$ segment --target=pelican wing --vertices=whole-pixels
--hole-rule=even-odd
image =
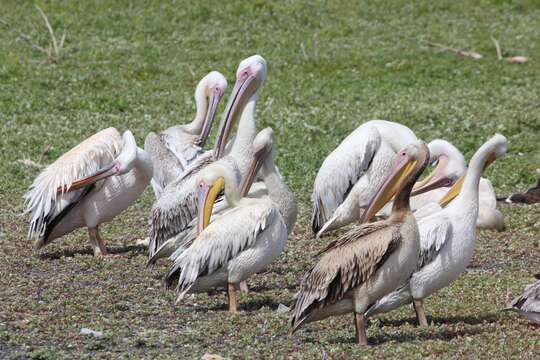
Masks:
[[[117,157],[121,150],[123,142],[120,133],[114,128],[108,128],[98,132],[64,154],[37,176],[29,190],[24,196],[26,204],[26,213],[31,213],[31,219],[29,233],[29,238],[38,239],[43,235],[48,223],[69,206],[81,199],[88,192],[88,188],[70,192],[58,192],[58,189],[69,189],[74,181],[91,175],[104,166],[111,163]]]
[[[370,278],[398,246],[401,241],[400,228],[385,221],[375,223],[367,224],[354,228],[335,241],[328,245],[318,263],[306,273],[302,280],[290,321],[293,331],[299,327],[309,316],[313,311],[337,302],[343,298],[347,292],[360,285]]]
[[[312,226],[314,233],[317,233],[339,205],[343,202],[352,188],[367,171],[369,168],[381,141],[380,135],[377,129],[373,126],[361,126],[347,137],[334,151],[327,156],[318,172],[314,185],[312,196],[313,207]]]
[[[220,269],[246,249],[254,245],[258,237],[272,224],[279,223],[286,234],[285,225],[279,211],[271,201],[267,199],[251,200],[251,205],[235,207],[227,211],[227,216],[221,216],[209,225],[197,238],[187,250],[180,249],[171,256],[173,264],[165,279],[166,286],[170,286],[178,278],[177,293],[180,301],[199,277],[209,275]]]
[[[170,136],[166,134],[163,134],[164,143],[167,148],[182,164],[184,168],[187,168],[191,162],[197,158],[201,154],[205,151],[200,147],[194,144],[177,144],[174,137]],[[185,146],[178,146],[183,145]]]
[[[153,256],[161,245],[171,238],[184,231],[195,217],[197,213],[196,181],[197,175],[200,170],[214,161],[213,156],[211,152],[206,152],[191,165],[186,170],[180,177],[168,185],[164,190],[162,194],[154,203],[151,211],[150,220],[150,234],[149,257]]]
[[[418,268],[419,269],[433,261],[447,242],[452,236],[453,227],[449,217],[442,213],[438,213],[431,216],[423,218],[418,221],[418,225],[420,237],[420,254]]]
[[[144,148],[150,155],[154,166],[154,173],[153,177],[155,181],[160,188],[163,189],[171,182],[179,177],[184,172],[184,167],[180,159],[179,159],[168,149],[167,144],[164,140],[162,134],[158,135],[154,133],[150,133],[146,136]]]

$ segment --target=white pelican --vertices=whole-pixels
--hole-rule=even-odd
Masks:
[[[383,120],[371,120],[361,125],[343,140],[338,147],[327,156],[319,170],[314,183],[314,189],[312,195],[313,208],[312,227],[313,232],[319,236],[324,232],[350,223],[358,219],[360,213],[360,209],[365,208],[388,174],[392,166],[392,160],[398,151],[408,145],[417,141],[415,134],[408,128],[400,124]]]
[[[149,258],[153,256],[159,247],[169,239],[184,231],[191,221],[196,217],[197,209],[196,190],[197,186],[196,182],[197,174],[204,167],[217,160],[229,163],[235,168],[240,176],[246,175],[252,157],[251,145],[256,133],[256,128],[254,114],[259,92],[266,77],[267,73],[266,61],[259,55],[254,55],[242,61],[237,69],[237,79],[228,103],[220,127],[219,134],[213,153],[207,152],[196,159],[180,177],[169,184],[164,190],[162,195],[154,204],[151,212]],[[230,152],[227,156],[223,157],[227,140],[239,115],[238,131]]]
[[[112,219],[131,205],[143,192],[152,178],[153,168],[152,162],[148,154],[137,146],[132,133],[128,130],[122,135],[114,128],[108,128],[97,133],[70,150],[49,166],[35,179],[30,189],[25,195],[27,210],[31,215],[29,237],[35,240],[35,248],[39,249],[56,239],[81,227],[87,227],[90,240],[95,256],[106,255],[106,248],[98,230],[99,225]]]
[[[467,168],[464,156],[453,144],[441,139],[435,139],[427,145],[430,151],[430,162],[437,161],[437,165],[434,171],[423,180],[416,184],[410,200],[411,207],[414,212],[430,203],[436,203],[444,197],[454,182],[465,173]],[[479,185],[479,209],[477,223],[477,228],[502,230],[505,228],[504,217],[500,211],[496,208],[496,195],[490,180],[481,177]],[[391,202],[380,211],[379,215],[387,216],[391,210]]]
[[[293,193],[284,182],[278,172],[274,162],[275,154],[275,140],[272,128],[266,128],[259,132],[253,142],[253,151],[254,157],[247,175],[243,178],[240,190],[240,196],[252,198],[268,197],[275,202],[284,220],[287,230],[287,234],[290,235],[296,222],[298,210],[296,201]],[[197,219],[194,219],[183,232],[165,242],[148,261],[149,266],[153,265],[159,258],[169,256],[175,251],[180,248],[189,248],[197,236]],[[217,219],[226,212],[229,206],[226,200],[224,200],[214,206],[212,216],[213,220]],[[263,186],[259,185],[255,189],[251,189],[251,186],[259,169],[263,178]]]
[[[508,306],[507,310],[515,310],[519,312],[522,316],[526,318],[533,323],[540,324],[540,274],[535,274],[536,281],[526,286],[524,292],[520,295],[511,301]]]
[[[152,184],[157,199],[166,185],[180,176],[190,163],[198,156],[203,153],[203,148],[208,138],[221,99],[227,88],[227,82],[224,76],[216,71],[212,71],[200,80],[195,90],[196,114],[195,118],[191,123],[170,127],[159,134],[149,133],[145,140],[144,148],[151,156],[154,166],[154,172]]]
[[[428,164],[429,152],[426,144],[417,142],[399,151],[395,158],[395,163],[388,177],[376,194],[361,217],[361,221],[366,221],[372,218],[391,197],[396,194],[391,216],[388,219],[355,227],[339,238],[328,245],[318,263],[306,273],[302,280],[290,318],[290,324],[293,332],[303,324],[323,319],[329,316],[354,312],[357,344],[367,345],[367,338],[364,323],[364,312],[370,305],[405,281],[415,269],[420,248],[417,224],[409,206],[409,197],[416,180]]]
[[[199,210],[198,215],[198,224],[199,234],[191,246],[172,255],[173,264],[165,279],[166,286],[171,287],[175,282],[179,302],[187,292],[196,292],[205,291],[215,287],[227,286],[230,313],[237,312],[236,291],[238,284],[257,272],[262,270],[281,254],[287,240],[287,228],[276,204],[267,197],[254,199],[241,197],[236,176],[228,166],[216,162],[200,172],[198,179],[199,186],[198,195]],[[213,206],[217,196],[223,189],[230,209],[210,223]]]
[[[505,154],[507,146],[507,139],[498,133],[481,146],[472,157],[469,168],[465,175],[459,179],[440,202],[442,206],[448,205],[444,208],[418,220],[418,226],[420,233],[421,250],[417,268],[408,281],[401,283],[394,291],[378,301],[366,312],[367,316],[389,311],[408,303],[413,303],[419,323],[422,327],[428,324],[423,305],[423,299],[453,282],[465,269],[473,255],[476,239],[476,220],[478,215],[479,201],[479,187],[480,177],[483,171],[491,162]]]

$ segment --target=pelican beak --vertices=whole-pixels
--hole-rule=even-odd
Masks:
[[[198,196],[197,194],[198,204],[198,228],[199,234],[209,225],[215,200],[219,194],[223,189],[225,185],[224,177],[220,177],[210,186],[209,186],[203,182],[199,185]]]
[[[421,181],[416,183],[411,194],[413,196],[421,194],[435,189],[441,187],[446,187],[450,186],[454,184],[454,180],[447,176],[443,167],[439,164],[432,173],[429,174],[425,179]]]
[[[114,175],[118,173],[118,168],[114,162],[103,167],[93,174],[89,176],[77,180],[72,182],[71,186],[61,186],[57,188],[57,193],[64,193],[77,190],[92,184],[98,181]]]
[[[201,134],[197,143],[198,147],[204,147],[206,143],[208,138],[215,119],[216,113],[223,95],[221,88],[215,87],[211,92],[209,99],[209,103],[202,129]]]
[[[412,173],[418,161],[409,157],[411,156],[405,156],[402,158],[398,158],[398,160],[394,166],[389,176],[370,202],[366,210],[362,214],[360,218],[361,223],[367,222],[373,218],[376,214],[398,191],[401,185]]]
[[[497,156],[495,152],[492,152],[488,157],[484,165],[483,170],[484,172],[497,158]]]
[[[439,199],[439,206],[444,207],[457,196],[460,192],[467,172],[465,172],[454,184],[448,191],[445,195],[440,201]]]
[[[439,202],[440,207],[445,207],[449,203],[456,197],[458,196],[463,186],[464,180],[467,173],[466,171],[454,184],[445,195]],[[486,160],[483,170],[487,169],[497,158],[496,153],[491,153]]]
[[[217,159],[221,158],[223,155],[227,141],[238,116],[243,110],[247,102],[255,93],[262,83],[262,80],[255,76],[249,68],[244,70],[236,81],[223,116],[219,132],[218,140],[216,145],[214,154]]]
[[[248,173],[242,181],[240,188],[240,192],[242,197],[247,196],[252,185],[255,179],[258,172],[263,164],[266,153],[263,149],[254,154],[254,157],[249,169]]]

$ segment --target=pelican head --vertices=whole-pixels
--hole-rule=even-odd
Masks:
[[[470,166],[479,166],[482,172],[486,170],[493,162],[504,155],[507,150],[507,141],[506,137],[500,134],[496,134],[483,144],[475,153],[471,159]],[[439,202],[442,207],[446,206],[450,202],[459,194],[462,188],[467,172],[465,172],[454,184]]]
[[[256,136],[252,144],[253,152],[253,160],[251,164],[247,175],[242,181],[240,188],[241,195],[246,197],[262,165],[266,159],[270,159],[273,161],[275,154],[274,148],[275,138],[272,128],[268,127],[259,132]]]
[[[395,194],[394,207],[401,205],[399,201],[403,201],[399,195],[403,192],[407,192],[408,184],[412,189],[412,184],[420,175],[423,170],[427,165],[429,158],[429,150],[424,142],[420,141],[408,146],[397,153],[393,167],[389,175],[370,202],[368,206],[361,216],[360,222],[366,222],[373,218],[378,211],[389,201],[390,201]],[[408,193],[404,200],[408,200]]]
[[[454,184],[457,179],[466,171],[466,163],[463,155],[454,145],[447,141],[440,139],[435,139],[428,144],[430,155],[430,163],[437,162],[436,169],[424,179],[416,184],[412,193],[412,196],[420,194],[441,187],[448,187]]]
[[[222,119],[219,135],[215,150],[215,154],[216,158],[220,158],[223,154],[227,140],[238,116],[243,110],[248,101],[253,98],[257,99],[259,91],[267,76],[267,67],[265,59],[259,55],[254,55],[241,62],[236,73],[236,81],[234,86]]]
[[[224,164],[217,163],[213,163],[203,169],[198,176],[197,180],[198,188],[197,192],[198,210],[198,229],[200,233],[209,225],[215,201],[221,192],[224,192],[226,198],[230,205],[234,206],[239,199],[237,179],[232,170]]]
[[[211,71],[204,77],[199,82],[195,91],[195,101],[197,104],[197,118],[204,117],[201,128],[200,122],[197,122],[198,126],[195,126],[195,120],[193,123],[191,131],[194,135],[199,135],[196,145],[203,147],[205,145],[213,125],[219,103],[223,97],[223,95],[227,89],[227,80],[219,71]]]

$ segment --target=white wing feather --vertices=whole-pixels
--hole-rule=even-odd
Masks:
[[[452,237],[452,224],[450,218],[443,214],[439,213],[438,214],[424,218],[418,221],[418,225],[420,236],[420,256],[418,266],[419,269],[433,261],[447,241]]]
[[[259,234],[263,232],[270,224],[279,221],[285,230],[285,225],[279,212],[271,200],[267,199],[255,200],[249,200],[256,206],[239,206],[227,211],[227,216],[221,216],[209,225],[198,237],[188,249],[180,249],[172,255],[171,259],[174,263],[167,277],[178,275],[178,291],[180,300],[187,293],[199,276],[212,274],[226,264],[244,250],[254,245]]]
[[[82,190],[67,193],[57,194],[57,188],[69,188],[74,181],[92,174],[105,165],[111,163],[121,151],[123,142],[121,135],[116,129],[111,127],[100,131],[82,142],[63,155],[39,174],[32,184],[29,190],[24,196],[26,207],[25,213],[31,213],[31,220],[28,238],[38,238],[42,235],[45,225],[45,219],[59,213],[64,208],[75,198],[77,198]]]
[[[363,125],[358,128],[347,137],[342,142],[334,151],[330,153],[324,161],[316,177],[312,196],[312,200],[314,205],[313,214],[313,220],[314,230],[321,227],[330,217],[335,210],[343,201],[352,187],[356,184],[361,176],[365,174],[368,169],[375,154],[381,143],[381,139],[380,134],[376,127],[369,125]]]

